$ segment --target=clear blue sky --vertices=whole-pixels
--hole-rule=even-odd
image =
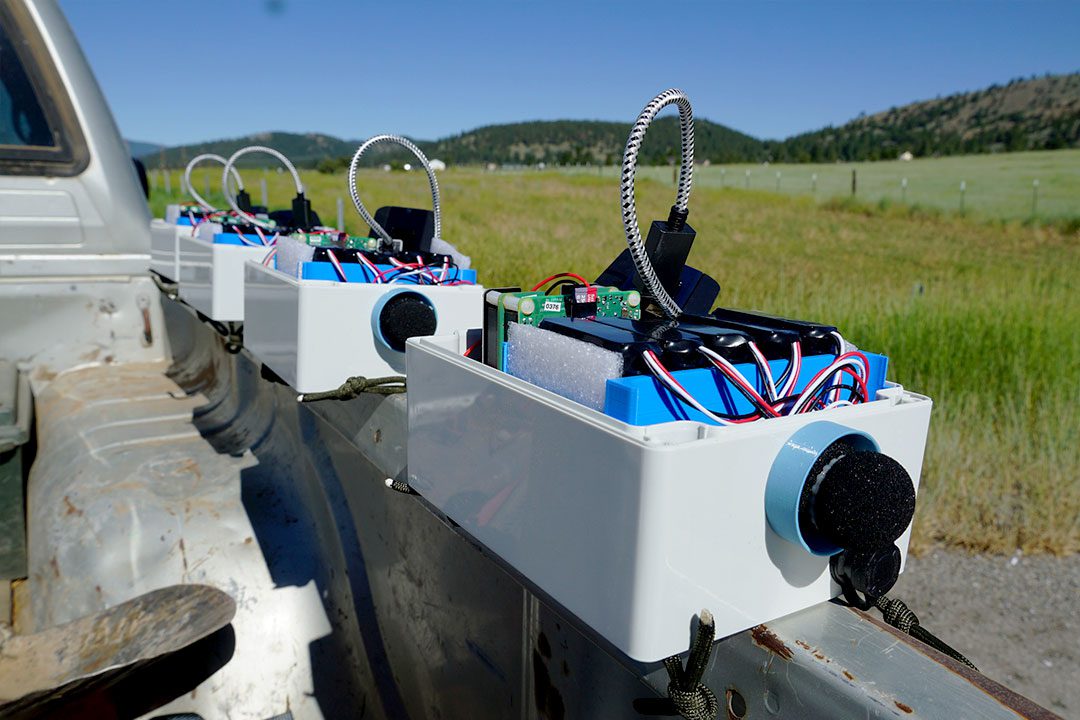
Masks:
[[[173,144],[237,136],[264,130],[327,133],[353,140],[386,131],[428,140],[487,124],[536,119],[579,118],[631,121],[651,95],[673,85],[689,92],[697,114],[759,137],[775,138],[847,121],[858,114],[1034,74],[1080,71],[1080,3],[1055,1],[883,2],[639,2],[632,0],[549,2],[446,0],[426,4],[395,0],[188,0],[60,0],[127,138]]]

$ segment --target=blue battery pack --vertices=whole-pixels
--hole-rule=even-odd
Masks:
[[[681,401],[651,375],[637,375],[607,380],[604,413],[632,425],[648,425],[679,420],[689,420],[715,424],[702,413]],[[741,392],[717,370],[710,368],[696,368],[671,372],[674,378],[700,403],[714,413],[735,416],[751,413],[755,409]],[[888,363],[886,356],[863,351],[869,362],[869,376],[867,387],[871,399],[884,387]],[[795,393],[801,392],[815,375],[835,360],[835,355],[818,355],[803,358]],[[755,364],[735,364],[736,368],[758,391],[764,393]],[[788,360],[775,360],[768,362],[774,378],[779,378],[787,366]]]
[[[333,264],[328,262],[311,261],[302,263],[301,279],[312,280],[325,280],[341,282],[341,279]],[[367,266],[359,263],[342,263],[341,268],[345,275],[345,282],[368,283],[375,283],[375,275]],[[473,269],[448,268],[443,283],[459,281],[475,285],[478,273]],[[408,276],[391,278],[394,285],[417,284],[426,284],[418,274]],[[375,264],[380,273],[390,273],[400,269],[391,265]],[[432,274],[437,278],[443,278],[441,269],[432,269]]]
[[[236,233],[218,233],[213,236],[213,243],[218,244],[251,247],[264,247],[268,250],[273,246],[265,245],[257,234],[246,234],[242,236]]]

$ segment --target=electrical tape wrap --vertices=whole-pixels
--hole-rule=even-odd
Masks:
[[[229,192],[227,184],[227,177],[237,159],[247,154],[258,152],[270,155],[280,161],[292,175],[298,196],[304,193],[304,188],[298,172],[294,165],[284,154],[270,147],[255,145],[241,148],[232,154],[225,163],[225,167],[222,177],[224,195],[233,211],[239,216],[253,224],[264,228],[273,229],[273,224],[259,219],[241,210],[236,202],[236,198]]]
[[[692,109],[689,99],[683,91],[673,88],[660,93],[644,107],[632,128],[627,141],[623,160],[621,182],[621,203],[623,222],[629,250],[638,273],[649,292],[667,315],[673,318],[680,316],[682,310],[662,285],[648,257],[638,224],[635,195],[635,179],[639,152],[647,130],[661,109],[671,104],[677,104],[679,113],[681,141],[681,160],[675,207],[680,212],[687,213],[692,180],[694,157],[694,133]]]
[[[361,157],[370,147],[382,143],[392,143],[400,145],[413,153],[420,162],[428,176],[432,196],[434,220],[434,239],[441,239],[441,213],[439,189],[434,171],[424,153],[413,143],[405,137],[391,134],[381,134],[370,138],[360,145],[350,163],[348,174],[349,193],[358,213],[374,232],[384,241],[391,242],[393,239],[368,211],[361,200],[356,189],[356,180],[358,164]]]
[[[225,165],[227,162],[226,158],[213,153],[205,153],[197,156],[188,163],[185,169],[183,177],[183,183],[191,197],[202,207],[210,212],[217,212],[217,208],[213,206],[200,195],[196,191],[191,181],[191,173],[195,166],[206,160],[212,160]],[[233,166],[232,174],[236,182],[238,191],[243,190],[244,186],[243,181],[238,171]],[[223,193],[227,195],[227,191],[223,190]]]

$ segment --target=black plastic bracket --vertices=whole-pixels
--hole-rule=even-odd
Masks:
[[[236,201],[237,205],[241,211],[251,214],[253,210],[249,193],[246,190],[240,189],[236,196]]]
[[[292,201],[293,224],[297,229],[304,230],[310,230],[313,226],[311,205],[309,201],[302,192],[296,195]]]

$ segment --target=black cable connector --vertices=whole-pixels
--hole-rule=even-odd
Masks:
[[[668,230],[674,232],[678,232],[682,230],[686,223],[689,214],[688,209],[681,211],[678,207],[673,205],[670,210],[667,222]]]
[[[680,279],[696,235],[695,231],[686,222],[689,213],[673,207],[667,221],[652,221],[645,243],[646,252],[656,274],[665,290],[673,297],[677,297],[680,289]],[[646,298],[651,297],[646,287],[639,277],[635,276],[635,286]]]
[[[236,196],[236,203],[240,210],[245,213],[251,214],[253,210],[250,196],[245,189],[240,189]]]
[[[312,229],[313,225],[312,218],[312,211],[310,202],[305,196],[303,192],[299,192],[292,200],[293,226],[297,229],[305,231]]]

